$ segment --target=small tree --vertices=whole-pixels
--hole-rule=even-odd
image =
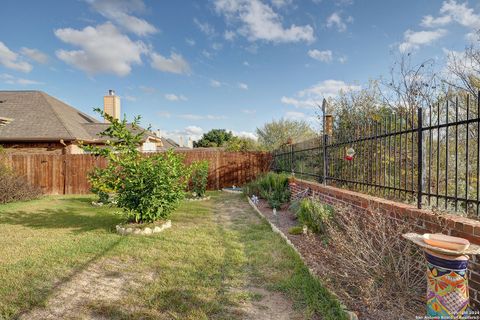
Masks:
[[[227,142],[231,139],[233,138],[233,133],[224,129],[213,129],[208,132],[204,134],[200,140],[194,142],[194,146],[195,148],[204,147],[222,147]]]
[[[225,151],[240,152],[253,151],[257,151],[261,150],[261,149],[258,143],[254,140],[250,138],[233,136],[225,145]]]
[[[267,150],[274,150],[290,141],[294,143],[316,137],[317,135],[307,122],[295,120],[282,119],[277,121],[273,121],[265,124],[262,128],[257,128],[256,132],[259,138],[258,142]]]
[[[209,163],[206,159],[201,161],[197,161],[192,163],[191,168],[191,190],[196,194],[194,195],[198,197],[202,197],[205,195],[208,181],[208,177]]]
[[[142,222],[151,222],[161,218],[167,218],[170,213],[177,208],[178,204],[185,194],[185,190],[189,177],[189,170],[183,163],[183,159],[170,150],[164,153],[147,156],[142,155],[138,149],[143,138],[144,130],[139,127],[139,117],[134,118],[132,129],[128,129],[126,120],[118,120],[98,109],[94,109],[111,124],[101,135],[110,137],[105,147],[101,147],[93,145],[83,145],[82,147],[93,154],[108,159],[108,164],[106,168],[93,170],[88,179],[92,185],[92,191],[97,193],[101,197],[103,193],[110,191],[117,193],[117,206],[123,209],[129,221]]]

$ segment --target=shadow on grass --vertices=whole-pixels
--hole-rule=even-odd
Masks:
[[[120,242],[124,240],[123,236],[118,238],[106,247],[91,258],[79,266],[73,269],[71,273],[66,276],[60,278],[52,287],[47,290],[38,290],[34,304],[30,308],[32,309],[36,307],[45,305],[51,295],[53,295],[63,285],[67,283],[73,279],[77,275],[81,273],[85,270],[92,264],[96,262],[106,255],[110,251],[117,246]],[[20,318],[26,314],[28,314],[30,310],[24,310],[14,318],[16,319]]]
[[[18,225],[35,229],[69,229],[74,233],[86,232],[96,230],[101,230],[110,231],[114,229],[115,224],[122,221],[121,217],[93,208],[91,208],[92,212],[88,214],[84,213],[90,208],[79,208],[71,207],[73,208],[54,209],[56,208],[38,210],[33,212],[29,212],[22,210],[13,210],[0,213],[0,224]]]

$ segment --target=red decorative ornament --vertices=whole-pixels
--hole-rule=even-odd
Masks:
[[[349,161],[353,160],[355,154],[355,150],[353,148],[349,148],[346,150],[346,154],[345,159]]]

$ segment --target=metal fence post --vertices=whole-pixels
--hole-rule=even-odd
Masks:
[[[323,184],[326,185],[327,183],[327,178],[326,180],[327,172],[327,156],[326,154],[327,134],[325,126],[326,126],[326,110],[327,102],[325,98],[324,97],[322,104],[322,121],[323,141]]]
[[[418,168],[417,176],[418,180],[417,181],[417,208],[421,209],[422,205],[422,198],[423,192],[422,187],[423,183],[422,179],[423,175],[423,160],[422,162],[423,156],[423,129],[422,131],[423,123],[423,111],[420,106],[417,111],[418,111],[417,122],[417,148],[418,146],[417,153],[417,170]]]

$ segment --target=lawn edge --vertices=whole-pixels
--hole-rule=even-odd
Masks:
[[[247,196],[247,200],[250,205],[261,219],[265,220],[270,226],[273,232],[278,233],[282,239],[293,249],[307,269],[311,277],[322,283],[321,279],[320,279],[308,265],[306,261],[300,252],[285,234],[277,227],[271,222],[265,216],[258,208],[252,200]],[[358,320],[358,316],[352,311],[348,310],[346,306],[336,294],[330,290],[327,289],[340,303],[343,311],[349,320]]]

